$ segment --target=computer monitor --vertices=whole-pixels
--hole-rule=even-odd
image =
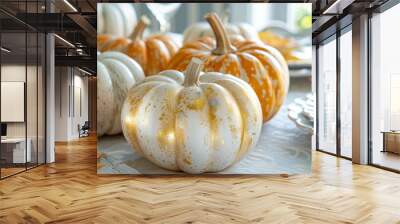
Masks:
[[[2,137],[5,136],[3,137],[7,136],[7,124],[5,123],[1,123],[1,135]]]

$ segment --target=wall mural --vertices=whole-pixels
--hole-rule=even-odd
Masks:
[[[314,100],[311,92],[311,4],[306,3],[292,4],[252,3],[235,4],[225,3],[196,4],[170,3],[166,4],[148,3],[98,3],[97,115],[98,174],[278,174],[308,173],[311,169],[311,148],[312,120],[307,119],[308,127],[303,126],[304,114],[309,114],[308,118],[313,118],[313,106],[308,102]],[[262,9],[264,13],[255,16]],[[188,21],[182,24],[182,18]]]

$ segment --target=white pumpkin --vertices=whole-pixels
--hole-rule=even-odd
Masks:
[[[225,28],[228,34],[231,38],[233,37],[237,37],[247,39],[254,41],[260,41],[258,36],[258,32],[256,31],[254,27],[249,24],[245,23],[239,23],[237,24],[229,24],[225,25]],[[184,44],[195,41],[205,36],[214,37],[214,33],[209,24],[205,22],[199,22],[201,23],[196,23],[188,27],[184,32],[184,38],[183,42]]]
[[[132,4],[128,3],[98,3],[97,6],[97,28],[98,34],[108,34],[114,36],[122,37],[126,37],[130,36],[137,22],[136,12]]]
[[[97,124],[97,135],[100,136],[107,134],[111,135],[121,133],[121,124],[120,120],[121,108],[129,88],[138,83],[144,80],[144,72],[138,63],[123,53],[117,52],[106,52],[97,56],[97,111],[98,115]]]
[[[262,128],[262,114],[261,107],[256,94],[248,84],[240,79],[233,76],[214,72],[206,73],[201,75],[202,60],[194,58],[188,66],[185,74],[175,70],[167,70],[153,76],[148,76],[143,83],[135,86],[129,91],[121,112],[123,134],[134,150],[139,154],[158,166],[169,170],[182,171],[189,173],[215,172],[220,171],[232,165],[257,143]]]

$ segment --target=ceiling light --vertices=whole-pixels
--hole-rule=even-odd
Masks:
[[[83,55],[84,54],[83,49],[79,48],[77,48],[76,51],[78,55]]]
[[[63,0],[65,4],[69,6],[74,12],[78,12],[78,10],[67,0]]]
[[[7,53],[10,53],[12,51],[4,47],[1,47],[1,49],[0,47],[1,51],[3,51]]]
[[[90,76],[93,75],[91,73],[85,70],[78,67],[78,71],[79,70],[84,73]]]
[[[56,34],[53,35],[58,38],[58,39],[62,41],[66,44],[73,48],[75,48],[75,45],[74,45],[65,39],[60,36]]]

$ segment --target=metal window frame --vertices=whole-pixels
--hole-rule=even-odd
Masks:
[[[348,160],[352,161],[352,158],[342,155],[341,142],[341,110],[340,106],[341,100],[341,87],[340,89],[341,81],[341,68],[340,45],[340,41],[341,36],[350,31],[351,31],[351,27],[352,23],[350,23],[343,27],[340,27],[338,23],[336,25],[336,32],[333,34],[319,41],[316,45],[316,151],[322,152],[331,155],[336,156]],[[336,149],[335,153],[330,152],[326,150],[320,148],[319,139],[320,135],[319,134],[319,112],[320,114],[319,107],[319,97],[320,93],[319,92],[320,82],[319,75],[320,77],[319,68],[319,48],[322,43],[327,43],[331,41],[336,41],[336,61],[335,59],[336,67]]]
[[[341,88],[342,72],[340,52],[340,38],[345,34],[348,32],[352,32],[352,23],[351,23],[343,27],[337,31],[337,36],[338,40],[337,40],[339,44],[337,46],[338,50],[337,51],[337,64],[338,68],[337,69],[338,73],[337,78],[337,112],[336,110],[337,116],[337,121],[336,119],[337,125],[337,136],[339,140],[337,143],[337,153],[340,157],[351,161],[353,157],[344,156],[342,153],[342,142],[341,135],[342,131],[341,120],[342,122],[341,115],[341,104],[342,100],[341,93]]]

